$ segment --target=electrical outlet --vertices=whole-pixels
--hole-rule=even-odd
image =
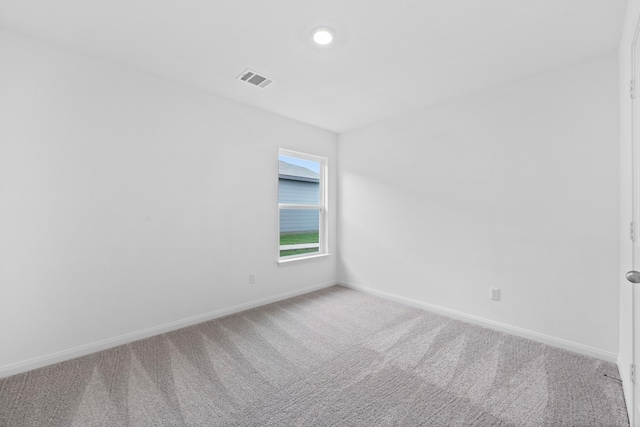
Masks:
[[[251,284],[255,284],[256,282],[256,278],[255,274],[250,274],[249,277],[249,283]]]
[[[498,301],[499,299],[500,301],[500,289],[498,288],[490,288],[490,299]]]

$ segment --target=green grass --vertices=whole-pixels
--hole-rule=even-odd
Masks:
[[[316,230],[315,232],[289,233],[280,235],[280,245],[298,244],[311,243],[319,243],[319,234]]]
[[[280,235],[280,245],[304,244],[307,243],[319,243],[319,233],[316,231],[314,232],[288,233]],[[280,257],[295,255],[318,252],[320,248],[308,248],[304,249],[280,250]]]
[[[280,251],[280,255],[281,257],[295,255],[309,253],[313,253],[318,252],[318,248],[307,248],[309,249],[304,249],[286,250],[282,250]]]

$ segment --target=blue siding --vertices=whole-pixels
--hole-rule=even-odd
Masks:
[[[298,204],[320,204],[320,187],[318,182],[312,182],[283,179],[279,179],[279,203]],[[315,210],[300,210],[282,209],[280,212],[280,231],[287,233],[294,232],[315,231],[319,231],[319,211]]]
[[[294,232],[315,231],[319,230],[319,210],[303,210],[281,209],[280,212],[280,232],[290,233]]]
[[[320,204],[320,187],[318,182],[311,182],[283,179],[279,179],[279,203],[302,204]]]

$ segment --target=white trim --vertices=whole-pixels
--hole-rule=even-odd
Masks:
[[[627,413],[629,417],[631,411],[633,410],[633,406],[630,400],[633,399],[633,389],[634,385],[628,377],[629,366],[622,363],[622,362],[618,356],[616,363],[622,382],[623,395],[624,395]],[[633,426],[633,420],[630,416],[630,426]]]
[[[495,321],[449,309],[417,300],[363,286],[340,282],[340,285],[387,299],[430,311],[450,317],[459,320],[529,339],[549,345],[610,362],[617,363],[617,354],[566,340]]]
[[[282,266],[302,261],[307,261],[322,258],[328,257],[332,254],[326,253],[312,253],[311,255],[303,254],[299,255],[295,255],[288,257],[284,258],[280,258],[277,262],[279,266]]]
[[[284,156],[301,158],[307,160],[320,162],[326,160],[326,157],[311,154],[297,151],[283,148],[279,148],[279,154]]]
[[[284,210],[284,209],[291,210],[299,209],[300,210],[322,210],[322,205],[304,204],[289,204],[279,203],[279,209]]]
[[[640,213],[638,193],[638,164],[638,121],[637,117],[638,111],[638,99],[636,93],[631,93],[630,103],[631,127],[630,131],[631,147],[631,220],[634,224],[638,224],[638,217]],[[640,385],[632,382],[629,367],[621,366],[620,370],[629,420],[631,427],[640,425],[639,416],[639,389]],[[638,326],[637,309],[638,311],[636,285],[631,283],[631,364],[638,365]],[[640,78],[638,67],[639,59],[637,55],[638,43],[640,35],[640,16],[636,10],[634,33],[630,48],[631,84],[635,85]],[[631,245],[631,270],[637,269],[636,260],[637,255],[636,243],[632,238]]]
[[[282,245],[280,246],[280,250],[291,250],[304,249],[319,248],[320,244],[318,243],[307,243],[303,244],[296,244]]]
[[[246,310],[283,300],[308,293],[335,285],[336,281],[332,281],[282,293],[207,313],[168,323],[134,332],[61,351],[0,367],[0,378],[6,377],[89,354],[135,341],[211,320]]]

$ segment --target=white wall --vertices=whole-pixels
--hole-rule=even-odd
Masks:
[[[91,57],[4,30],[0,31],[0,341],[0,374],[8,374],[99,348],[91,343],[110,345],[138,337],[141,330],[151,333],[162,325],[252,302],[287,295],[336,282],[336,256],[283,267],[277,267],[277,195],[279,146],[329,158],[330,209],[335,206],[336,135]],[[330,211],[330,252],[335,253],[335,211]],[[256,274],[257,284],[249,285],[249,273]]]
[[[339,281],[345,283],[462,313],[469,318],[516,328],[530,336],[614,361],[618,351],[619,304],[618,241],[619,212],[618,77],[617,55],[611,54],[531,77],[339,135]],[[489,286],[502,290],[502,301],[489,300]]]

